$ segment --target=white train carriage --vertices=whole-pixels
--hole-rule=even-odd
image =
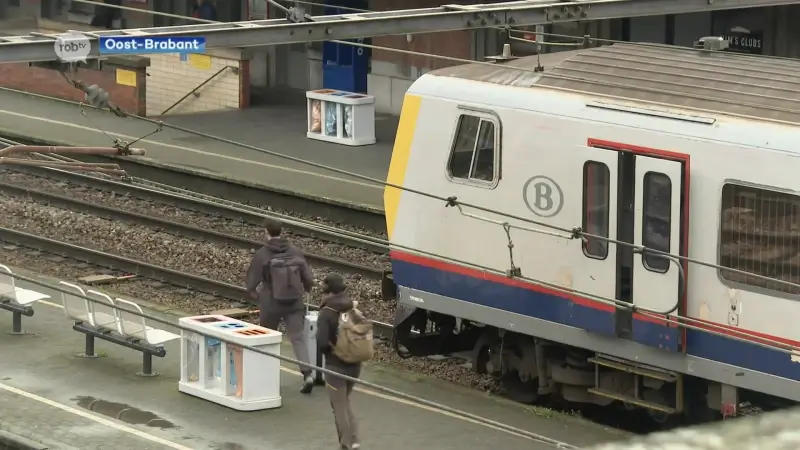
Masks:
[[[643,407],[660,419],[709,408],[734,415],[743,395],[759,393],[800,402],[800,358],[776,347],[797,348],[800,340],[800,288],[792,285],[800,280],[800,127],[800,62],[656,45],[619,44],[521,59],[502,65],[465,65],[433,71],[418,79],[406,94],[387,182],[497,211],[447,207],[445,201],[387,187],[385,205],[398,303],[396,342],[401,354],[414,355],[473,350],[475,369],[501,374],[508,389],[522,401],[553,393],[571,401]],[[712,263],[715,267],[687,263],[615,244],[615,240]],[[663,314],[629,312],[597,297],[612,299]],[[577,239],[568,231],[578,227],[604,239]],[[691,318],[700,329],[674,326],[678,318]],[[531,224],[508,215],[536,220],[548,226]],[[521,72],[506,66],[536,69]]]

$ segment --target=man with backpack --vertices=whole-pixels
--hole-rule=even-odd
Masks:
[[[292,344],[296,359],[304,363],[309,364],[309,353],[304,330],[306,309],[303,295],[311,290],[314,284],[313,274],[301,251],[281,236],[282,230],[281,224],[271,220],[266,223],[267,243],[255,253],[246,276],[246,288],[252,299],[258,301],[260,308],[260,325],[269,329],[276,330],[280,320],[284,320],[287,333]],[[311,369],[301,366],[300,370],[304,378],[301,392],[307,394],[311,392],[314,384]],[[259,292],[258,285],[262,286]]]
[[[359,378],[362,363],[372,358],[374,354],[372,323],[356,308],[357,303],[348,298],[344,281],[340,275],[331,272],[324,280],[322,288],[326,296],[321,306],[318,319],[317,338],[318,351],[325,356],[325,369],[353,378]],[[351,450],[360,449],[357,423],[352,411],[350,398],[355,383],[333,375],[326,375],[326,385],[334,415],[341,450]]]

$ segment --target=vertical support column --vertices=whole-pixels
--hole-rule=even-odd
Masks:
[[[665,20],[665,30],[664,43],[668,45],[675,45],[675,15],[666,15]]]
[[[90,334],[85,334],[85,343],[84,352],[75,355],[79,357],[90,358],[96,358],[99,356],[95,352],[95,345],[94,336]]]
[[[84,352],[86,356],[95,356],[94,340],[94,336],[90,335],[86,334],[88,335],[85,335],[85,352]]]
[[[17,335],[23,334],[22,329],[22,314],[16,311],[12,311],[12,334]]]
[[[153,372],[152,367],[152,354],[143,351],[143,360],[142,371],[137,373],[136,375],[144,377],[154,377],[160,375],[156,372]]]

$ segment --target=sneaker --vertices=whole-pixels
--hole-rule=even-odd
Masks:
[[[353,443],[351,447],[352,450],[357,450],[361,448],[361,447],[360,443]]]
[[[312,392],[314,384],[314,382],[313,378],[309,375],[304,378],[303,388],[302,386],[301,393],[306,394],[308,394]]]

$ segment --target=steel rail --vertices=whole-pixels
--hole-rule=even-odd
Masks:
[[[0,227],[0,241],[40,251],[65,257],[94,265],[137,275],[141,277],[154,280],[193,291],[201,292],[241,303],[249,303],[249,296],[243,287],[230,284],[144,262],[125,257],[104,252],[4,227]],[[376,334],[388,339],[392,339],[393,331],[393,326],[382,322],[372,321]],[[308,304],[309,309],[314,310],[320,309],[317,305]]]
[[[258,186],[209,174],[199,174],[180,168],[128,158],[95,158],[89,154],[80,160],[56,154],[33,154],[35,158],[82,163],[111,163],[122,168],[130,175],[130,179],[119,181],[98,174],[78,173],[46,167],[9,166],[8,169],[71,182],[75,179],[83,180],[83,184],[96,183],[98,189],[109,189],[103,185],[117,184],[138,189],[163,191],[180,198],[192,197],[197,201],[204,201],[230,208],[226,203],[236,203],[234,210],[248,209],[258,225],[264,220],[265,209],[242,204],[256,198],[275,208],[288,210],[307,215],[358,226],[377,232],[385,232],[385,215],[382,211],[362,205],[311,196],[276,187]],[[377,242],[372,246],[365,242],[375,239],[362,235],[359,240],[365,249],[376,251],[385,250],[385,243]],[[56,145],[56,143],[34,138],[14,137],[23,144],[40,145]],[[327,233],[318,226],[310,226],[314,233],[324,238],[335,239],[342,233],[331,232]],[[302,221],[302,219],[269,211],[269,216],[285,217],[285,223]],[[0,136],[0,149],[21,143]],[[300,235],[305,228],[299,225],[297,230]],[[354,243],[340,242],[346,245]]]
[[[374,242],[374,238],[367,236],[361,236],[357,239],[352,239],[341,233],[299,224],[296,218],[272,212],[259,212],[245,206],[238,208],[199,198],[195,198],[141,184],[125,181],[121,181],[65,171],[57,169],[25,166],[21,167],[5,168],[16,172],[57,179],[105,191],[111,191],[127,195],[205,214],[261,226],[266,216],[273,216],[283,221],[285,228],[295,234],[319,239],[328,242],[340,244],[384,254],[389,253],[386,245]]]
[[[88,202],[33,189],[0,182],[0,191],[20,197],[27,197],[39,201],[46,202],[54,206],[61,207],[74,211],[83,212],[109,219],[125,221],[151,227],[159,228],[165,232],[194,239],[212,242],[246,250],[256,250],[263,246],[263,242],[217,232],[160,218]],[[341,259],[318,255],[306,252],[305,256],[311,266],[329,268],[347,273],[358,274],[366,278],[381,281],[383,274],[383,270],[377,268],[352,263]]]

